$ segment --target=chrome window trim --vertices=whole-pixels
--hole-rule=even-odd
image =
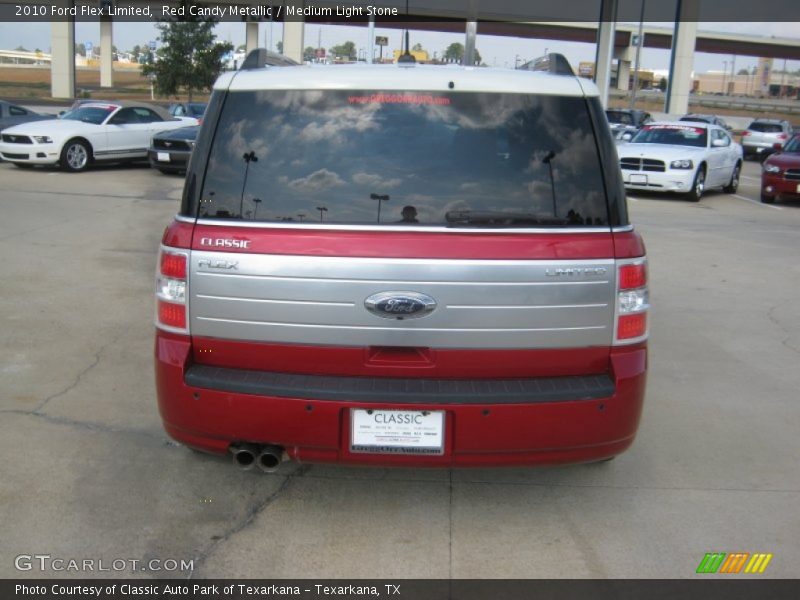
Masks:
[[[342,225],[310,222],[306,224],[290,223],[279,223],[225,220],[221,219],[196,219],[177,214],[174,220],[201,225],[273,229],[304,230],[314,229],[325,230],[360,231],[424,232],[447,233],[549,233],[547,234],[625,232],[634,230],[632,225],[610,228],[608,226],[575,228],[487,228],[434,226],[422,227],[387,225],[382,226],[364,225]]]

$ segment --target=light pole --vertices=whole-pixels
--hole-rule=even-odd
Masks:
[[[328,211],[327,207],[323,206],[318,206],[317,205],[316,210],[318,210],[320,214],[320,222],[323,222],[323,213],[327,212]]]
[[[246,188],[247,181],[249,170],[249,166],[251,162],[257,162],[258,159],[254,151],[251,151],[243,154],[243,159],[246,163],[246,168],[243,180],[242,188],[240,198],[240,209],[239,213],[241,216],[243,209],[243,200]]]
[[[374,193],[370,193],[370,199],[378,201],[378,205],[377,222],[380,223],[381,213],[381,209],[382,203],[390,200],[390,195],[381,195]]]

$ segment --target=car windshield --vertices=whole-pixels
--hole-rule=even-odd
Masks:
[[[608,117],[609,122],[617,124],[632,125],[633,121],[631,114],[625,112],[619,111],[606,111],[607,119]]]
[[[69,120],[74,120],[92,124],[100,124],[113,112],[118,108],[115,106],[82,106],[69,112],[62,116],[62,119]]]
[[[632,143],[646,143],[690,146],[697,147],[707,147],[707,129],[698,127],[677,125],[649,125],[640,130],[632,140]]]
[[[199,116],[203,116],[207,105],[204,103],[190,103],[186,105],[188,110],[188,115],[195,117]]]
[[[435,226],[512,227],[607,225],[608,215],[600,159],[585,98],[519,94],[355,91],[313,91],[246,91],[229,93],[213,141],[199,207],[193,208],[200,217],[282,222]]]
[[[783,148],[783,152],[792,153],[800,153],[800,136],[795,136],[785,144]]]
[[[756,122],[751,124],[748,128],[751,131],[763,133],[780,133],[783,131],[780,124],[770,123],[762,123]]]

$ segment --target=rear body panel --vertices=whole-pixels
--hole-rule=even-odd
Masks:
[[[256,69],[225,75],[218,80],[189,164],[180,216],[165,232],[161,245],[174,280],[160,266],[159,301],[172,292],[177,327],[158,320],[155,348],[158,401],[165,428],[173,438],[197,449],[221,453],[245,446],[280,447],[290,459],[306,462],[432,467],[581,462],[611,458],[632,444],[641,414],[647,366],[646,327],[623,337],[621,311],[634,303],[644,283],[623,298],[620,283],[636,269],[645,272],[643,241],[629,226],[616,151],[594,86],[578,78],[516,71],[421,67],[412,70],[369,67]],[[403,410],[439,422],[434,452],[376,445],[367,453],[355,431],[369,414],[393,415]]]

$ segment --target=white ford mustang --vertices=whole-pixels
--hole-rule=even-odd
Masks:
[[[101,101],[85,104],[66,114],[62,118],[28,123],[5,129],[0,138],[0,158],[21,167],[36,165],[59,164],[63,169],[73,172],[82,171],[94,161],[117,161],[146,158],[152,135],[157,132],[197,124],[197,120],[192,118],[173,118],[162,109],[147,104],[118,102],[105,103]]]
[[[735,193],[738,187],[742,161],[742,147],[732,139],[729,133],[721,127],[705,123],[671,122],[659,122],[645,125],[629,143],[620,143],[617,148],[626,189],[660,192],[677,192],[685,194],[688,199],[697,202],[707,188],[721,187],[726,193]]]

